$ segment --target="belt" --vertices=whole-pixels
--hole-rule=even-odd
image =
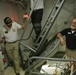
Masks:
[[[6,40],[6,43],[13,44],[11,43],[16,43],[17,41],[18,40],[11,42],[7,42]]]

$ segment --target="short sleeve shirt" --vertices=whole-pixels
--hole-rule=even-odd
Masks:
[[[9,28],[5,25],[3,27],[2,37],[5,37],[5,41],[10,42],[16,41],[18,37],[17,32],[17,30],[21,28],[21,25],[17,24],[19,23],[14,22],[13,21],[12,26],[13,27]]]
[[[43,9],[44,7],[43,0],[31,0],[31,9],[35,8],[34,9],[34,10]]]
[[[68,49],[72,49],[72,50],[76,49],[76,30],[73,34],[71,28],[66,28],[68,29],[64,29],[63,31],[59,32],[66,37],[66,46]]]

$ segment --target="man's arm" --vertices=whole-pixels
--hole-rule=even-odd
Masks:
[[[6,44],[5,37],[2,37],[2,41],[4,44],[5,45]]]
[[[4,45],[5,45],[6,41],[5,42],[4,31],[5,33],[4,28],[3,26],[1,31],[2,33],[1,34],[2,40],[1,40]]]
[[[58,40],[59,38],[62,46],[63,45],[65,44],[65,41],[61,33],[58,33],[57,36]]]
[[[21,29],[24,29],[25,25],[25,20],[27,19],[23,18],[23,23],[21,27]]]
[[[28,14],[24,14],[26,15],[23,15],[23,25],[22,23],[21,29],[24,29],[25,25],[25,21],[28,19],[29,15]]]

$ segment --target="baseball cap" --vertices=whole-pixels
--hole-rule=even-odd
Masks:
[[[12,21],[10,17],[5,17],[4,19],[4,23],[10,25],[12,24]]]

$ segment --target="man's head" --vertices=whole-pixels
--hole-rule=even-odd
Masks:
[[[76,30],[76,18],[75,16],[72,20],[71,28],[72,30]]]
[[[10,17],[5,17],[4,20],[4,22],[10,29],[12,25],[12,21]]]

